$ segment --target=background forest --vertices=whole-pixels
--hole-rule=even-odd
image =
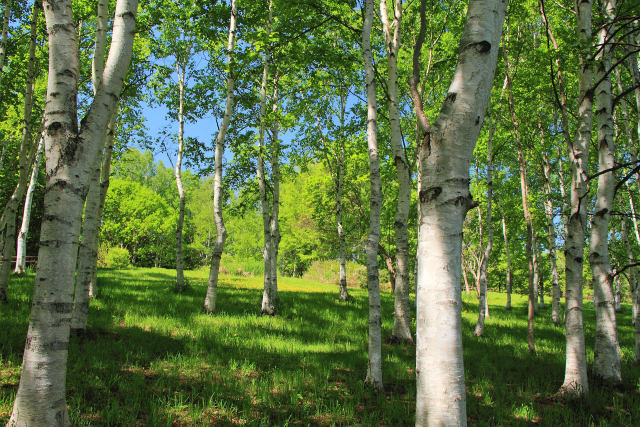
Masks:
[[[68,307],[70,330],[82,337],[109,328],[99,310],[125,310],[112,300],[119,276],[124,289],[159,280],[184,305],[197,301],[204,314],[245,312],[233,304],[242,298],[257,313],[296,318],[294,291],[331,292],[358,311],[340,314],[369,324],[357,330],[366,359],[350,358],[349,370],[368,361],[367,373],[349,374],[348,389],[367,384],[382,393],[383,348],[393,362],[385,371],[403,383],[384,420],[423,425],[466,422],[464,371],[457,384],[461,409],[451,418],[432,418],[439,401],[420,382],[421,350],[421,327],[427,299],[455,300],[451,327],[456,366],[462,372],[462,342],[478,355],[470,336],[497,339],[491,327],[521,323],[522,358],[579,354],[575,361],[566,360],[565,383],[548,386],[560,390],[552,399],[587,397],[587,362],[590,366],[593,406],[606,408],[611,393],[598,385],[619,387],[624,415],[590,414],[615,423],[636,417],[627,409],[638,401],[637,369],[630,367],[640,359],[640,228],[636,211],[640,202],[640,4],[631,0],[580,2],[531,0],[497,1],[237,1],[76,0],[64,3],[2,0],[0,48],[0,299],[8,307],[29,296],[15,283],[51,281],[65,301],[34,303],[34,307]],[[52,90],[53,77],[72,79],[65,141],[50,115],[61,114],[62,89]],[[21,321],[6,314],[21,332],[6,337],[0,362],[19,366],[14,350],[24,345],[27,311]],[[469,422],[501,423],[507,415],[487,416],[496,402],[472,401]],[[310,416],[316,406],[297,415],[309,423],[375,423],[353,412],[318,420]],[[50,23],[64,15],[70,47],[63,60]],[[168,422],[174,417],[147,408],[127,421]],[[548,423],[591,422],[573,418],[584,408],[571,406],[568,415],[544,414]],[[22,407],[29,399],[14,388],[0,403]],[[467,81],[477,85],[466,116],[454,108],[471,98],[462,91]],[[144,324],[147,312],[121,316],[119,326]],[[426,283],[453,281],[451,298]],[[338,328],[339,319],[327,309],[321,328]],[[485,63],[465,54],[498,59],[473,72],[464,66]],[[518,411],[515,420],[536,421],[535,409]],[[237,279],[263,294],[240,295]],[[433,268],[440,249],[450,264]],[[241,419],[250,421],[250,403],[244,402]],[[434,219],[431,215],[444,207],[457,209]],[[443,231],[460,217],[461,231]],[[73,421],[92,422],[72,408]],[[435,270],[451,272],[446,279],[435,279]],[[188,315],[166,302],[173,316]],[[244,372],[272,368],[253,363]],[[108,410],[95,423],[110,424]],[[449,129],[472,129],[450,137]],[[456,198],[442,201],[449,191],[458,191]],[[437,241],[440,231],[454,242]],[[417,389],[406,390],[417,376]],[[219,279],[222,300],[216,305]],[[6,378],[20,375],[8,368]],[[541,333],[536,351],[535,328]],[[272,414],[271,423],[285,420]]]

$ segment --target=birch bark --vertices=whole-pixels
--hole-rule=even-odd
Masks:
[[[634,332],[635,343],[634,360],[636,363],[640,362],[640,311],[635,307],[638,303],[638,282],[637,269],[632,267],[628,277],[631,290],[632,300],[632,307],[637,309],[632,310],[632,322],[635,327]],[[635,261],[631,246],[627,228],[626,220],[623,219],[622,224],[622,232],[623,238],[628,255],[629,264],[633,264]]]
[[[402,14],[403,10],[402,0],[394,0],[393,16],[390,21],[387,9],[387,0],[380,0],[380,13],[386,45],[388,76],[387,85],[389,100],[389,120],[391,131],[391,142],[398,183],[398,193],[394,225],[396,249],[396,269],[394,289],[394,324],[391,336],[392,340],[413,343],[413,335],[411,329],[411,311],[409,297],[408,231],[407,226],[410,205],[411,191],[411,181],[409,167],[402,142],[399,107],[398,80],[398,71],[397,64],[400,45]]]
[[[568,221],[565,255],[566,295],[566,354],[565,377],[559,393],[562,397],[575,398],[588,394],[588,383],[582,306],[583,294],[583,274],[584,240],[587,222],[586,213],[586,203],[582,203],[588,192],[588,153],[591,135],[593,108],[592,68],[590,56],[591,44],[591,30],[592,0],[587,0],[576,1],[577,35],[580,47],[578,78],[579,82],[578,107],[578,126],[575,141],[567,140],[571,175],[570,215]]]
[[[9,21],[11,12],[11,0],[5,0],[4,5],[3,17],[2,22],[2,28],[0,38],[0,85],[2,82],[3,72],[6,54],[6,48],[8,36]]]
[[[269,228],[269,234],[271,241],[271,250],[272,252],[270,257],[271,267],[270,273],[272,296],[277,303],[278,299],[278,284],[277,280],[278,274],[277,270],[278,266],[277,261],[279,245],[281,238],[279,228],[279,197],[280,193],[279,189],[280,173],[279,161],[280,155],[280,149],[278,137],[279,129],[279,123],[275,121],[271,130],[271,158],[272,180],[272,203]],[[272,103],[272,112],[276,113],[278,106],[278,77],[276,68],[274,80],[274,90]]]
[[[594,374],[607,383],[617,384],[622,382],[620,351],[616,326],[616,318],[608,242],[609,224],[616,182],[615,173],[611,170],[614,166],[612,90],[609,74],[611,66],[611,45],[613,33],[613,21],[615,17],[615,0],[607,0],[602,8],[608,22],[600,29],[598,36],[599,52],[596,58],[596,79],[601,83],[595,88],[597,108],[596,113],[598,132],[598,162],[599,172],[610,171],[599,174],[594,215],[591,221],[591,232],[589,260],[593,273],[593,282],[596,299],[596,326],[594,356]]]
[[[366,0],[364,20],[362,35],[362,44],[366,83],[367,105],[367,139],[369,158],[370,190],[370,204],[369,231],[366,249],[367,275],[368,279],[369,311],[368,360],[368,367],[365,382],[377,392],[383,391],[382,372],[381,333],[381,307],[379,287],[378,264],[378,247],[380,232],[381,194],[381,184],[377,137],[377,116],[376,87],[370,38],[373,21],[373,0]]]
[[[66,367],[73,296],[73,288],[82,210],[92,167],[101,150],[101,139],[119,96],[131,57],[137,6],[137,0],[117,0],[111,46],[105,69],[103,85],[99,88],[78,132],[77,107],[78,52],[71,1],[63,0],[55,2],[43,2],[49,37],[49,65],[47,98],[45,114],[45,141],[47,178],[39,255],[29,327],[26,340],[20,382],[8,426],[38,425],[57,426],[70,426],[65,399]]]
[[[11,271],[11,265],[16,247],[16,221],[17,211],[27,187],[32,163],[35,152],[32,147],[32,136],[31,132],[32,124],[33,94],[36,75],[35,70],[35,55],[37,36],[37,26],[40,9],[39,3],[34,0],[30,32],[30,39],[23,113],[22,134],[19,153],[19,175],[18,182],[0,216],[0,248],[2,252],[0,258],[0,302],[6,302],[9,278]]]
[[[15,274],[23,274],[26,270],[26,247],[29,228],[31,215],[33,195],[37,182],[40,162],[43,150],[44,150],[44,138],[43,134],[40,138],[35,158],[33,162],[32,170],[28,187],[26,193],[21,226],[18,236],[16,254],[16,264],[14,270]]]
[[[257,163],[257,177],[261,202],[263,221],[264,249],[263,247],[264,270],[263,294],[261,310],[262,314],[275,315],[275,296],[272,288],[271,269],[272,265],[271,258],[273,252],[271,248],[272,241],[270,230],[270,210],[267,192],[264,165],[266,109],[266,97],[269,68],[269,50],[264,55],[263,71],[260,92],[260,115],[259,138],[259,147]],[[269,1],[269,14],[267,30],[267,37],[271,34],[273,2]]]
[[[548,154],[546,150],[545,137],[540,116],[538,119],[538,125],[540,136],[540,140],[543,146],[542,153],[542,162],[543,169],[545,198],[544,205],[545,214],[547,222],[549,253],[549,259],[551,268],[552,300],[552,320],[555,325],[559,325],[561,321],[560,310],[561,306],[559,280],[556,257],[556,235],[554,223],[554,218],[551,183],[551,167],[549,161]]]
[[[184,148],[184,96],[185,74],[185,64],[177,60],[176,63],[176,69],[178,77],[179,100],[178,113],[178,121],[179,125],[178,138],[178,149],[175,169],[174,172],[179,199],[179,212],[176,233],[176,278],[177,278],[175,290],[179,293],[183,292],[185,287],[184,281],[182,240],[185,208],[185,193],[182,181],[181,170]]]
[[[479,299],[478,318],[474,332],[474,336],[478,337],[483,336],[484,332],[485,316],[488,316],[487,285],[487,281],[488,265],[492,250],[494,233],[492,222],[492,207],[493,185],[492,175],[493,167],[493,158],[492,145],[495,128],[489,116],[489,134],[487,148],[487,173],[486,177],[487,183],[487,204],[486,208],[487,234],[487,244],[481,260],[479,275],[479,288],[480,292]]]
[[[204,305],[205,312],[211,314],[215,312],[217,296],[217,287],[220,262],[226,239],[227,233],[224,223],[222,207],[223,198],[222,189],[223,167],[223,159],[226,135],[233,112],[234,104],[235,77],[232,56],[235,45],[237,18],[237,11],[236,0],[231,0],[231,9],[227,49],[227,83],[225,109],[223,120],[216,136],[215,145],[215,170],[213,187],[214,199],[214,218],[217,233],[212,256],[208,285]]]
[[[414,49],[412,78],[410,84],[414,107],[422,133],[420,151],[420,225],[418,246],[417,321],[416,369],[417,385],[416,425],[466,425],[466,397],[462,351],[460,275],[463,220],[467,212],[474,204],[469,191],[469,166],[473,150],[484,119],[495,71],[498,51],[507,1],[470,1],[463,33],[460,42],[459,57],[454,76],[441,110],[432,127],[422,109],[422,103],[417,88],[420,76],[420,51],[426,27],[426,0],[422,0],[420,7],[420,29]]]
[[[89,190],[85,204],[84,216],[82,224],[82,236],[78,251],[77,272],[71,326],[71,332],[77,335],[83,335],[86,329],[89,307],[89,289],[91,281],[97,268],[97,244],[99,221],[98,215],[100,199],[101,155],[96,160],[89,184]],[[100,0],[97,5],[96,30],[94,49],[94,54],[92,62],[92,80],[94,97],[99,87],[103,84],[104,62],[104,57],[106,50],[106,38],[108,14],[108,2]],[[103,138],[107,138],[106,131]]]
[[[512,277],[511,258],[510,254],[506,223],[504,212],[502,212],[502,226],[507,263],[506,289],[506,303],[505,310],[511,310],[512,306],[511,305],[512,281]]]
[[[515,110],[515,105],[513,97],[508,54],[504,54],[508,92],[509,110],[512,123],[513,124],[517,147],[521,189],[522,202],[527,234],[526,237],[525,252],[528,263],[528,326],[528,331],[527,336],[529,353],[535,354],[534,327],[534,316],[537,304],[537,298],[535,290],[537,278],[537,271],[535,268],[537,264],[534,259],[535,253],[535,234],[533,228],[533,224],[529,208],[528,181],[526,166],[526,162],[520,137],[519,126]]]

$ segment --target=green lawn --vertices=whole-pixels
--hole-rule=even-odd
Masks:
[[[376,397],[363,386],[367,363],[367,292],[351,288],[352,302],[339,303],[337,286],[287,278],[279,279],[280,311],[277,317],[259,316],[262,277],[221,276],[216,316],[201,314],[208,271],[187,272],[190,288],[182,295],[173,293],[174,271],[161,269],[104,270],[99,273],[100,299],[92,301],[87,337],[71,339],[67,401],[73,425],[292,425],[413,425],[415,398],[415,347],[383,344],[385,394]],[[503,310],[505,295],[490,293],[490,316],[486,323],[486,338],[472,338],[477,306],[474,295],[464,296],[463,326],[469,424],[514,425],[537,423],[545,425],[631,425],[640,423],[640,368],[633,364],[633,336],[628,305],[619,316],[625,385],[618,388],[603,388],[592,383],[589,399],[572,404],[558,403],[548,399],[562,383],[564,368],[564,330],[553,326],[547,306],[536,320],[536,357],[527,353],[525,296],[514,296],[514,309],[510,312]],[[7,423],[19,380],[21,358],[26,333],[33,276],[11,280],[9,304],[0,307],[0,424]],[[386,292],[382,294],[384,336],[389,336],[392,327],[393,295]],[[589,302],[585,306],[588,360],[593,361],[594,311]]]

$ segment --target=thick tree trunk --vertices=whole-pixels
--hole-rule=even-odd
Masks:
[[[82,210],[88,189],[88,181],[95,161],[102,149],[101,139],[119,96],[131,56],[137,6],[136,0],[117,0],[111,48],[105,69],[104,83],[99,89],[87,114],[82,122],[82,130],[78,135],[76,109],[78,66],[78,53],[71,1],[66,0],[44,5],[49,41],[49,59],[48,88],[45,116],[45,141],[47,178],[39,255],[29,327],[26,340],[20,382],[8,426],[38,425],[57,426],[70,426],[65,399],[66,366],[73,297],[73,288]]]
[[[597,302],[596,309],[596,327],[594,353],[594,374],[607,383],[618,384],[622,382],[621,371],[621,358],[616,326],[616,318],[612,280],[612,273],[609,258],[608,240],[610,213],[613,208],[614,191],[616,180],[613,170],[614,164],[613,129],[612,94],[611,81],[608,73],[611,67],[610,53],[613,31],[613,20],[615,16],[615,0],[607,0],[604,4],[603,11],[609,22],[599,30],[599,43],[601,47],[597,56],[596,79],[601,82],[595,89],[596,93],[598,137],[598,166],[600,172],[611,171],[599,174],[594,214],[591,221],[592,225],[589,260],[593,274],[593,284]]]
[[[468,210],[474,205],[469,192],[469,166],[475,144],[483,122],[493,80],[507,1],[473,1],[469,3],[465,26],[460,42],[458,64],[442,108],[432,128],[422,110],[422,102],[417,90],[420,73],[419,58],[426,25],[426,0],[422,0],[420,8],[421,21],[420,30],[414,50],[414,61],[411,90],[414,107],[422,131],[420,177],[420,227],[418,244],[417,323],[416,369],[417,383],[416,425],[466,425],[466,397],[462,349],[460,274],[463,221]]]
[[[488,316],[487,285],[488,264],[492,249],[493,243],[492,206],[493,184],[492,178],[493,164],[493,160],[492,145],[495,128],[490,119],[489,122],[489,135],[487,147],[487,205],[486,209],[487,233],[487,244],[481,262],[479,274],[479,283],[480,293],[477,323],[473,335],[478,337],[483,336],[484,332],[485,316]]]
[[[511,310],[512,306],[511,305],[512,281],[511,254],[510,254],[506,223],[504,212],[502,212],[502,225],[507,263],[506,282],[506,303],[505,310]]]
[[[44,147],[44,136],[41,136],[38,145],[36,156],[33,163],[30,179],[25,198],[21,227],[18,234],[16,254],[16,262],[14,270],[15,274],[23,274],[26,270],[26,247],[31,215],[33,195],[37,182],[40,162]]]
[[[549,250],[549,258],[551,269],[552,303],[552,321],[556,326],[560,324],[561,320],[560,310],[561,308],[561,294],[559,286],[559,278],[556,257],[556,235],[554,223],[554,218],[551,183],[551,168],[545,146],[544,132],[540,116],[538,122],[540,137],[543,146],[542,153],[545,199],[544,204],[545,214],[547,221],[548,240]]]
[[[227,233],[224,223],[222,206],[223,200],[222,188],[223,168],[223,159],[226,135],[233,112],[234,102],[235,77],[232,67],[232,52],[234,48],[237,22],[237,13],[236,0],[231,0],[231,10],[227,49],[227,64],[229,68],[227,75],[227,90],[224,116],[215,141],[215,168],[213,188],[214,202],[213,208],[217,234],[212,255],[207,291],[204,304],[205,312],[211,314],[215,312],[217,296],[218,277],[220,262],[226,239]]]
[[[11,265],[16,247],[16,223],[17,211],[26,190],[34,154],[31,131],[34,86],[36,77],[35,68],[35,55],[37,36],[37,26],[40,9],[39,2],[34,2],[30,32],[29,57],[27,65],[27,74],[24,101],[22,135],[19,154],[19,175],[18,182],[0,217],[0,255],[0,302],[6,302],[9,277],[11,272]]]
[[[519,126],[515,110],[511,79],[509,71],[509,62],[508,53],[504,54],[508,92],[509,108],[512,124],[513,124],[517,147],[521,189],[522,203],[526,227],[526,237],[525,252],[528,263],[528,332],[527,336],[529,353],[535,354],[534,327],[534,315],[537,308],[536,282],[538,278],[537,263],[535,247],[535,235],[531,213],[529,209],[528,180],[525,155],[523,149],[523,145],[520,137]]]
[[[592,0],[584,0],[576,3],[577,33],[580,49],[579,55],[580,61],[578,72],[579,85],[578,104],[578,127],[575,141],[569,140],[568,150],[571,173],[570,213],[567,228],[565,256],[566,294],[566,360],[564,381],[559,391],[559,395],[570,398],[577,398],[588,394],[587,366],[583,319],[583,267],[585,230],[587,225],[585,196],[588,192],[588,153],[591,135],[593,108],[592,67],[589,55],[591,48],[591,30]]]
[[[268,79],[269,65],[268,51],[264,56],[263,71],[260,92],[260,116],[259,139],[259,149],[257,163],[257,177],[261,201],[263,224],[264,248],[263,247],[264,270],[263,294],[261,310],[262,314],[275,315],[275,296],[272,289],[271,270],[272,266],[271,257],[273,252],[271,248],[272,241],[270,231],[270,209],[266,186],[266,179],[264,165],[265,137],[264,139],[266,116],[266,95]],[[267,29],[267,36],[271,31],[273,2],[269,1],[269,19]]]
[[[381,331],[381,307],[379,287],[378,264],[378,247],[380,231],[380,218],[382,197],[379,159],[378,156],[376,87],[370,38],[373,21],[373,0],[366,0],[365,7],[365,15],[362,36],[362,45],[364,61],[367,101],[367,137],[369,160],[370,188],[370,204],[369,231],[366,249],[366,254],[369,302],[368,360],[368,366],[365,382],[377,392],[383,391],[382,372]]]
[[[177,62],[176,66],[179,82],[179,101],[178,120],[179,124],[178,139],[178,150],[175,169],[174,171],[179,199],[179,212],[176,233],[176,278],[177,278],[175,290],[179,293],[183,291],[185,287],[183,265],[183,244],[182,244],[185,207],[185,192],[182,181],[181,170],[184,148],[184,95],[185,73],[185,66]]]
[[[386,45],[388,73],[387,87],[389,98],[389,120],[391,131],[391,142],[398,183],[398,194],[394,226],[396,249],[396,271],[394,289],[394,324],[391,336],[392,340],[413,343],[413,335],[411,329],[411,310],[409,298],[410,285],[409,280],[408,243],[408,222],[411,194],[411,180],[409,167],[402,142],[399,107],[398,80],[397,62],[400,45],[400,35],[402,12],[402,0],[394,0],[393,18],[390,22],[387,10],[387,0],[380,0],[380,13]]]

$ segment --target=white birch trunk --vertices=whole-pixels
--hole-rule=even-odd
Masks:
[[[610,171],[599,175],[594,214],[591,221],[592,225],[589,260],[593,273],[594,293],[596,297],[596,327],[594,353],[594,374],[605,382],[615,384],[621,383],[621,358],[616,326],[616,318],[608,242],[610,213],[613,208],[614,190],[616,183],[615,173]],[[608,22],[599,31],[598,42],[601,47],[597,56],[596,79],[602,82],[595,88],[597,105],[598,147],[599,145],[598,162],[599,171],[603,172],[614,167],[614,143],[611,81],[608,73],[611,67],[610,53],[613,31],[613,20],[615,16],[615,0],[607,0],[602,8]]]
[[[340,266],[339,275],[340,300],[347,301],[349,298],[347,287],[346,260],[346,248],[345,235],[343,227],[342,212],[342,196],[344,180],[344,150],[344,141],[341,140],[340,144],[340,153],[338,156],[336,171],[336,219],[339,242],[339,262]]]
[[[421,20],[420,33],[414,49],[414,63],[411,87],[414,106],[423,135],[420,151],[421,163],[419,173],[421,177],[420,202],[420,225],[418,246],[417,321],[416,369],[417,383],[416,426],[445,425],[466,426],[466,397],[462,347],[460,275],[463,221],[468,210],[474,205],[469,190],[469,166],[475,144],[483,123],[495,71],[498,51],[507,1],[470,1],[464,29],[461,39],[457,67],[440,113],[431,129],[422,109],[421,99],[417,96],[416,83],[419,79],[419,55],[426,25],[425,9],[427,1],[423,0],[420,7]]]
[[[533,229],[533,224],[528,203],[528,180],[525,155],[523,149],[523,145],[520,137],[519,126],[515,110],[511,79],[509,71],[509,63],[508,52],[504,55],[508,92],[509,110],[516,140],[520,176],[521,192],[523,211],[526,227],[526,236],[525,251],[528,264],[528,325],[527,329],[528,349],[531,354],[535,354],[534,327],[534,315],[537,305],[536,285],[537,277],[537,260],[534,260],[535,252],[535,233]]]
[[[571,175],[570,215],[568,220],[565,255],[566,295],[566,354],[565,377],[558,394],[570,398],[577,398],[588,394],[587,366],[583,319],[583,266],[585,230],[587,225],[586,203],[580,203],[588,193],[588,153],[591,135],[593,108],[592,67],[589,55],[591,48],[591,26],[592,0],[584,0],[576,3],[577,33],[580,46],[580,64],[578,72],[579,85],[578,104],[578,127],[575,141],[567,140]]]
[[[30,32],[29,56],[27,66],[27,74],[24,101],[22,133],[19,154],[19,175],[18,182],[0,217],[0,262],[0,302],[7,302],[8,283],[11,270],[12,259],[15,253],[16,245],[16,223],[17,211],[27,187],[32,163],[35,152],[32,147],[31,124],[32,120],[33,98],[35,79],[35,53],[37,37],[37,26],[40,9],[38,2],[34,2]]]
[[[16,264],[14,270],[15,274],[23,274],[26,270],[26,248],[30,222],[33,196],[37,182],[40,162],[43,150],[44,150],[44,136],[42,135],[38,144],[36,156],[34,160],[30,179],[25,198],[22,221],[20,230],[18,234],[16,254]]]
[[[73,297],[73,290],[81,217],[92,167],[101,150],[101,139],[119,96],[131,57],[137,6],[137,0],[117,0],[111,47],[105,69],[103,85],[99,88],[90,109],[82,122],[82,130],[78,134],[76,110],[78,67],[78,53],[71,1],[60,1],[53,4],[45,2],[44,7],[49,37],[49,65],[47,98],[45,114],[45,141],[47,178],[40,246],[31,313],[23,359],[20,383],[8,426],[40,425],[55,426],[70,426],[65,399],[66,366]]]
[[[639,296],[640,292],[638,291],[639,285],[637,268],[631,267],[629,275],[629,284],[631,289],[632,305],[632,324],[635,326],[634,331],[635,345],[634,360],[636,363],[640,362],[640,310],[637,309],[640,304]],[[625,243],[629,261],[630,264],[634,263],[635,259],[631,247],[625,220],[622,221],[622,232]]]
[[[89,184],[89,191],[86,199],[82,227],[82,236],[78,252],[76,284],[74,294],[74,300],[71,324],[71,332],[77,335],[85,335],[89,308],[89,285],[94,275],[94,271],[97,267],[97,243],[99,222],[98,213],[100,201],[101,155],[96,159],[95,167],[92,172]],[[103,82],[104,65],[104,57],[106,50],[106,40],[108,5],[106,1],[100,0],[97,5],[96,30],[94,49],[94,56],[92,62],[92,79],[94,96]],[[103,138],[107,138],[106,129]]]
[[[560,325],[561,319],[560,310],[561,306],[558,269],[557,270],[556,249],[556,235],[554,223],[554,218],[551,183],[551,169],[546,148],[542,148],[542,154],[545,198],[544,203],[544,207],[547,224],[549,252],[549,258],[551,269],[552,301],[552,320],[555,326]],[[545,146],[544,132],[541,119],[539,116],[538,122],[540,137],[543,147]]]
[[[367,139],[369,159],[370,189],[370,206],[369,231],[366,249],[367,277],[369,301],[368,359],[368,366],[365,382],[377,392],[383,391],[382,372],[381,331],[381,306],[379,288],[378,263],[378,247],[380,231],[381,191],[380,169],[378,156],[376,87],[370,38],[373,21],[373,0],[366,0],[362,40],[366,84],[367,104]]]
[[[487,204],[486,208],[487,216],[487,244],[483,255],[481,259],[481,263],[479,273],[479,288],[480,292],[479,299],[478,318],[474,332],[474,336],[481,337],[484,333],[485,317],[488,317],[487,284],[488,266],[489,260],[492,250],[493,242],[492,207],[493,185],[492,177],[493,165],[493,161],[492,144],[495,127],[489,119],[489,134],[487,148]]]
[[[0,84],[2,83],[3,71],[5,62],[6,54],[6,48],[8,36],[9,21],[11,12],[11,0],[4,0],[4,8],[2,22],[2,26],[0,38]]]
[[[213,188],[214,200],[213,210],[217,233],[212,256],[208,285],[204,305],[205,312],[209,314],[215,313],[217,297],[217,288],[220,262],[227,235],[226,228],[224,224],[222,204],[223,200],[222,188],[223,168],[223,159],[226,135],[233,112],[234,102],[235,76],[232,67],[232,54],[235,44],[237,20],[237,13],[236,0],[231,0],[231,10],[227,49],[227,88],[224,117],[215,139],[215,168]]]
[[[507,232],[506,221],[504,214],[502,212],[502,225],[504,240],[505,249],[507,262],[506,287],[506,303],[505,310],[511,310],[512,306],[511,305],[512,281],[511,257],[509,248],[509,244]]]
[[[279,200],[280,166],[279,168],[280,149],[278,137],[279,125],[276,121],[273,125],[271,139],[271,157],[272,179],[272,203],[269,229],[269,233],[271,241],[271,254],[270,258],[271,266],[271,290],[274,301],[278,302],[278,266],[277,261],[279,245],[281,238],[279,228]],[[275,114],[278,108],[278,78],[276,69],[276,75],[274,79],[274,88],[272,110]]]
[[[266,96],[269,68],[269,52],[265,52],[263,60],[263,71],[260,92],[260,115],[259,138],[259,149],[257,163],[257,177],[261,202],[263,221],[263,226],[264,246],[263,250],[264,268],[263,295],[261,307],[262,314],[275,315],[275,296],[272,291],[271,270],[272,265],[271,260],[272,253],[271,246],[272,241],[270,233],[270,211],[266,186],[266,178],[264,168],[265,135],[266,103]],[[267,29],[267,37],[271,33],[273,1],[269,1],[269,17]]]
[[[398,80],[398,74],[397,63],[400,46],[402,14],[402,0],[394,0],[393,16],[390,21],[387,10],[387,0],[380,0],[380,13],[386,45],[388,75],[387,86],[389,101],[389,120],[391,131],[391,142],[398,183],[398,193],[394,225],[396,249],[396,263],[394,291],[394,324],[391,336],[392,340],[413,343],[413,335],[411,329],[411,310],[409,298],[410,285],[409,281],[408,242],[408,232],[407,225],[409,213],[411,194],[411,180],[409,168],[402,141],[399,107]]]
[[[183,292],[185,288],[183,266],[183,247],[182,242],[185,207],[185,193],[182,181],[181,170],[184,148],[184,95],[185,73],[185,63],[180,64],[176,60],[176,69],[179,81],[179,101],[178,120],[179,124],[178,139],[178,149],[175,169],[174,171],[179,200],[179,212],[176,233],[176,285],[175,290],[179,293]]]

